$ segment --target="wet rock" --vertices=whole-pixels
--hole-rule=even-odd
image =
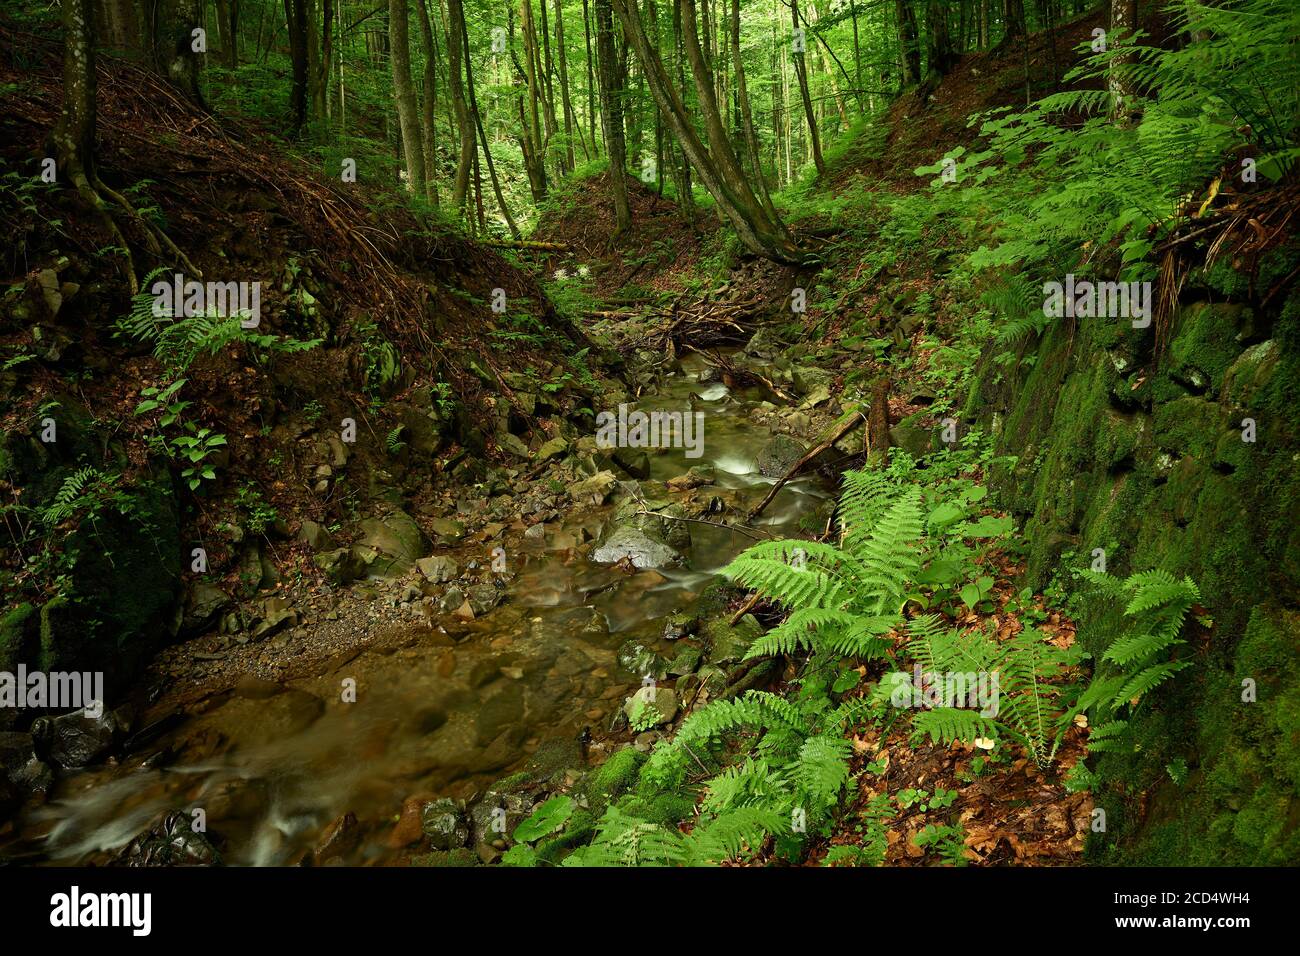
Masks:
[[[263,679],[251,674],[245,674],[236,684],[234,690],[235,695],[241,698],[251,700],[265,700],[278,695],[286,690],[285,686],[280,683]]]
[[[504,592],[493,584],[483,584],[469,588],[468,602],[475,616],[481,616],[501,604],[504,598]]]
[[[701,637],[707,641],[709,648],[707,659],[710,663],[717,665],[740,662],[754,642],[763,632],[762,626],[752,614],[745,614],[734,627],[725,619],[714,619],[706,623],[701,630]]]
[[[46,760],[67,770],[88,766],[108,755],[125,735],[123,723],[114,712],[104,713],[97,717],[87,716],[83,710],[56,717],[40,717],[32,723],[32,734],[38,753]]]
[[[326,828],[314,851],[313,857],[316,865],[322,865],[333,859],[344,857],[358,846],[362,833],[356,817],[353,813],[349,812],[339,817]]]
[[[612,452],[612,459],[617,466],[632,478],[638,480],[647,480],[650,475],[650,460],[647,451],[619,447]]]
[[[649,676],[661,679],[667,674],[667,662],[653,651],[634,638],[623,643],[617,651],[617,662],[622,669],[639,678]]]
[[[465,526],[462,522],[450,518],[442,517],[435,519],[429,523],[430,529],[440,543],[446,545],[453,545],[460,542],[465,536]]]
[[[462,848],[468,844],[470,836],[470,828],[463,804],[448,797],[425,803],[420,816],[422,834],[428,839],[431,849],[445,851]]]
[[[209,583],[200,581],[193,584],[187,593],[182,622],[182,632],[187,635],[198,634],[208,629],[219,617],[231,603],[231,597],[218,587]]]
[[[627,559],[637,569],[654,569],[676,566],[684,563],[683,555],[667,544],[650,536],[644,532],[630,527],[621,527],[591,553],[591,560],[603,564],[613,564]]]
[[[603,505],[607,501],[617,485],[618,480],[612,471],[604,470],[598,472],[591,477],[572,486],[568,491],[575,504]]]
[[[677,640],[690,635],[696,633],[699,624],[698,617],[688,612],[680,612],[670,616],[665,623],[662,637],[666,640]]]
[[[785,350],[786,346],[770,327],[762,327],[754,334],[743,349],[744,354],[749,357],[769,360],[774,358]]]
[[[470,811],[472,835],[476,848],[492,848],[501,849],[513,842],[510,838],[516,828],[532,811],[534,803],[532,796],[526,793],[499,789],[499,784],[488,790],[482,799],[473,805]]]
[[[546,533],[546,529],[544,523],[539,522],[528,527],[524,533],[524,539],[532,541],[541,541],[545,539]]]
[[[759,453],[756,462],[758,469],[763,476],[770,478],[782,478],[796,462],[804,455],[805,449],[803,445],[789,436],[777,433],[773,435],[765,444]]]
[[[317,522],[310,520],[303,520],[298,533],[298,540],[304,542],[314,551],[321,551],[331,549],[333,542],[327,530]]]
[[[28,733],[6,732],[0,734],[0,817],[15,809],[29,792],[47,792],[54,783],[53,771],[43,762],[37,754],[33,737]]]
[[[668,676],[681,677],[692,673],[698,668],[702,658],[702,652],[700,648],[690,644],[683,644],[678,647],[678,651],[668,668]]]
[[[221,863],[219,854],[205,833],[195,831],[195,819],[184,811],[176,810],[168,813],[148,831],[136,837],[114,860],[117,865],[131,867],[178,866],[209,866]]]
[[[691,467],[685,474],[674,477],[666,483],[667,488],[675,491],[688,490],[711,484],[716,480],[716,470],[712,464]]]
[[[401,577],[421,558],[428,554],[429,543],[423,532],[409,515],[399,510],[380,518],[365,519],[360,524],[361,535],[353,550],[353,555],[362,563],[367,577],[373,579],[385,579]]]
[[[425,579],[430,583],[437,584],[445,583],[454,580],[459,573],[459,566],[455,560],[445,555],[436,555],[418,560],[416,566]]]
[[[624,703],[623,712],[630,722],[635,721],[639,715],[643,727],[647,720],[653,720],[653,726],[661,726],[672,722],[678,712],[679,706],[676,694],[672,689],[650,685],[641,688]]]
[[[678,551],[684,553],[692,547],[688,521],[679,520],[689,516],[683,506],[668,499],[655,497],[656,486],[648,484],[639,488],[615,508],[605,534],[606,539],[619,528],[630,528],[640,531]]]

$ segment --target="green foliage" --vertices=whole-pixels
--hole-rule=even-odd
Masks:
[[[575,807],[574,801],[568,796],[560,795],[548,799],[534,810],[530,816],[518,825],[513,835],[515,840],[526,843],[534,842],[560,829],[570,817]]]
[[[918,710],[913,720],[913,730],[937,743],[1008,737],[1024,747],[1041,767],[1051,763],[1074,714],[1071,688],[1059,684],[1067,668],[1079,662],[1079,652],[1074,649],[1062,650],[1046,642],[1042,633],[1030,627],[1001,642],[982,629],[965,632],[943,627],[937,615],[925,615],[908,623],[908,653],[921,667],[923,675],[942,681],[945,675],[962,675],[961,687],[973,694],[975,681],[992,692],[992,702],[981,701],[979,710],[950,705]],[[916,698],[926,699],[922,688],[911,687],[909,674],[897,673],[891,691],[907,704]]]
[[[1080,702],[1083,707],[1094,708],[1098,716],[1104,719],[1127,709],[1130,713],[1152,690],[1191,664],[1190,660],[1171,659],[1169,651],[1186,643],[1181,635],[1188,613],[1200,599],[1199,590],[1189,576],[1179,580],[1160,569],[1132,575],[1122,581],[1091,571],[1080,572],[1105,596],[1124,603],[1124,630],[1114,637],[1103,654],[1096,678]],[[1114,735],[1101,732],[1112,725],[1092,729],[1092,749],[1102,749]]]

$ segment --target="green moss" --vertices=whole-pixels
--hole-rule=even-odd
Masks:
[[[1205,302],[1193,305],[1179,312],[1169,351],[1169,375],[1196,391],[1217,391],[1222,384],[1225,373],[1241,352],[1237,339],[1240,329],[1249,322],[1248,310],[1238,305]]]
[[[582,792],[592,813],[598,815],[603,812],[606,806],[633,786],[648,756],[629,746],[614,753],[606,761],[587,776],[582,785]]]
[[[448,851],[436,851],[412,857],[411,865],[415,867],[466,867],[479,866],[481,862],[473,851],[465,848],[461,848]]]
[[[570,817],[561,833],[554,837],[539,842],[535,849],[537,859],[555,865],[571,850],[590,841],[596,831],[596,816],[587,810],[578,809]]]
[[[38,621],[35,607],[29,603],[23,603],[12,609],[0,619],[0,671],[14,672],[19,662],[30,662],[30,656],[33,649],[34,626]]]

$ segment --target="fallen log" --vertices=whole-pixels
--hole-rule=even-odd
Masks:
[[[562,252],[569,252],[571,247],[565,243],[548,242],[532,240],[515,240],[493,239],[491,240],[481,240],[481,244],[489,247]]]
[[[782,487],[810,462],[852,430],[863,416],[860,409],[855,409],[843,418],[831,431],[828,437],[814,446],[804,454],[770,490],[766,497],[748,515],[748,519],[752,520],[760,515],[777,495]]]

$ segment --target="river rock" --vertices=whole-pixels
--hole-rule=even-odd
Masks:
[[[624,703],[623,712],[630,722],[634,719],[637,710],[641,710],[644,717],[645,708],[653,707],[659,716],[654,721],[654,726],[661,726],[672,722],[678,711],[679,706],[675,692],[669,688],[650,685],[641,688]]]
[[[709,648],[707,658],[710,663],[717,665],[740,662],[754,642],[763,632],[762,626],[752,614],[745,614],[734,627],[724,618],[709,620],[702,628],[701,637],[707,640]]]
[[[618,479],[611,470],[601,470],[591,477],[572,486],[568,491],[575,504],[602,505],[608,500],[618,483]]]
[[[834,375],[827,370],[808,366],[796,366],[791,372],[792,385],[797,395],[803,397],[809,395],[819,388],[825,389],[828,395],[834,381]]]
[[[765,477],[777,479],[784,476],[803,455],[805,451],[804,446],[794,439],[786,435],[777,433],[773,435],[765,444],[758,455],[756,464],[761,474]]]
[[[648,453],[643,450],[635,450],[621,447],[614,450],[612,457],[615,464],[632,478],[638,480],[647,480],[650,475],[650,461]]]
[[[195,832],[191,815],[183,810],[175,810],[168,813],[148,830],[131,841],[116,858],[116,864],[131,867],[178,866],[208,866],[220,863],[220,856],[204,832]]]
[[[421,812],[421,832],[428,838],[430,847],[434,850],[446,851],[465,847],[469,843],[470,831],[463,804],[449,798],[442,798],[425,804]]]
[[[499,790],[499,784],[488,790],[482,799],[473,805],[470,811],[471,830],[476,847],[491,847],[498,843],[510,844],[512,835],[517,826],[532,812],[534,800],[528,793]]]
[[[123,724],[113,712],[107,712],[92,718],[80,710],[57,717],[40,717],[32,723],[32,735],[38,751],[49,761],[66,770],[88,766],[110,753],[124,734]]]
[[[416,566],[425,579],[431,583],[436,584],[446,583],[455,579],[459,573],[459,568],[456,560],[444,555],[436,555],[424,558],[416,562]]]
[[[321,865],[333,859],[345,856],[358,846],[362,833],[354,813],[348,812],[339,817],[326,828],[314,852],[315,865]]]
[[[354,556],[363,563],[367,577],[374,579],[388,579],[402,576],[421,558],[428,554],[429,541],[414,520],[405,512],[398,510],[380,518],[365,519],[360,523],[361,537],[353,549]]]
[[[230,605],[231,599],[223,590],[207,582],[200,581],[194,583],[187,593],[182,624],[182,633],[189,635],[202,633],[214,623],[222,612]]]
[[[649,676],[660,679],[667,675],[667,662],[653,651],[637,640],[633,639],[622,643],[617,652],[617,660],[620,667],[639,678]]]
[[[667,544],[650,536],[644,532],[632,527],[620,527],[592,552],[591,559],[599,564],[614,564],[626,558],[638,569],[653,569],[670,567],[682,564],[684,560],[683,555]]]

